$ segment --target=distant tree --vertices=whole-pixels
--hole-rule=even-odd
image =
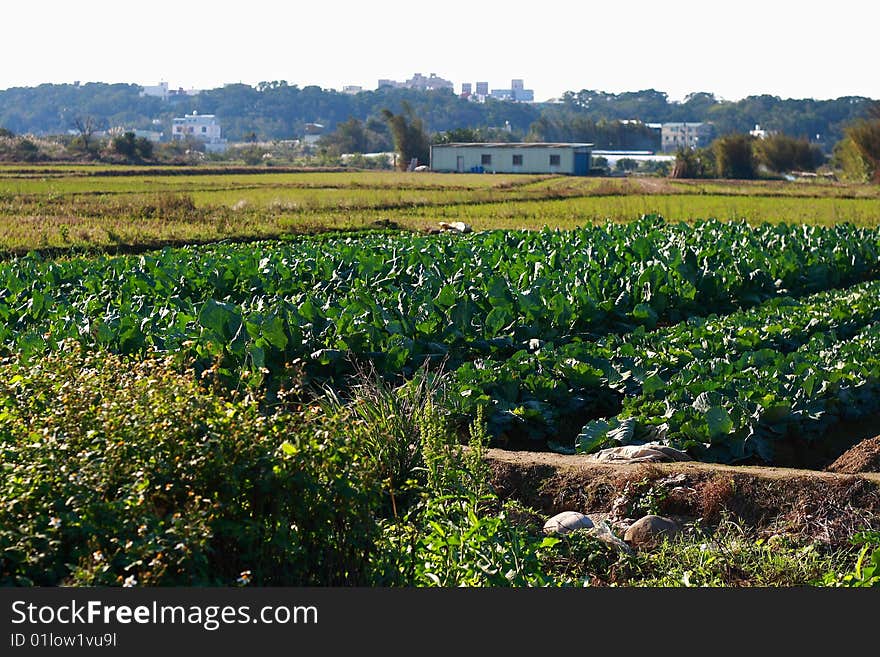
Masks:
[[[136,160],[137,156],[135,144],[136,138],[134,132],[125,132],[125,133],[114,138],[111,143],[111,148],[115,153],[124,157],[130,160]]]
[[[142,160],[152,160],[154,156],[154,145],[150,140],[144,137],[138,137],[135,141],[135,151],[138,157]]]
[[[461,143],[485,143],[489,142],[502,143],[507,143],[521,140],[514,132],[506,128],[489,127],[487,128],[456,128],[443,132],[435,133],[432,139],[432,143],[438,144]]]
[[[73,119],[73,125],[78,134],[77,138],[72,145],[75,149],[80,150],[88,154],[95,154],[96,148],[92,137],[97,128],[96,120],[91,116],[78,116]]]
[[[672,169],[670,176],[676,179],[689,179],[698,177],[698,168],[695,154],[689,149],[679,149],[676,154],[675,164]]]
[[[319,146],[327,149],[328,154],[338,156],[344,153],[367,153],[368,143],[366,131],[363,122],[351,116],[347,121],[339,124],[334,132],[322,136],[319,140]]]
[[[402,104],[403,111],[399,114],[394,114],[387,108],[382,111],[383,116],[388,124],[394,140],[395,149],[399,156],[398,167],[403,170],[407,169],[410,163],[414,158],[420,164],[428,164],[430,157],[430,149],[428,136],[424,130],[422,120],[416,117],[410,105],[405,100]]]
[[[241,149],[237,152],[241,158],[245,163],[245,164],[253,166],[261,164],[265,162],[264,155],[266,155],[267,151],[255,145],[252,145]]]
[[[834,146],[831,162],[832,167],[839,172],[841,179],[852,182],[868,182],[872,177],[872,168],[870,162],[866,160],[852,139],[845,137]]]
[[[546,141],[553,142],[570,142],[593,143],[596,148],[620,150],[656,150],[660,146],[658,133],[643,123],[629,123],[601,118],[597,121],[591,117],[565,110],[549,108],[531,125],[526,140],[534,142]]]
[[[692,117],[698,119],[706,117],[709,111],[720,103],[713,94],[708,92],[696,92],[687,95],[682,104],[682,111],[686,112],[685,117]]]
[[[754,150],[757,161],[765,166],[771,171],[781,173],[797,170],[802,171],[813,171],[824,162],[824,155],[819,147],[812,144],[805,138],[798,139],[782,134],[774,134],[754,142]]]
[[[710,178],[715,176],[716,165],[715,156],[713,150],[709,148],[691,150],[693,149],[682,148],[677,151],[675,160],[669,175],[673,178],[680,179]]]
[[[486,137],[480,130],[472,128],[456,128],[448,131],[435,134],[432,139],[433,143],[438,144],[463,143],[483,143],[489,140]]]
[[[640,170],[644,173],[662,177],[666,177],[670,175],[671,171],[671,163],[665,160],[661,161],[649,160],[641,163]]]
[[[863,162],[863,166],[868,178],[875,182],[880,183],[880,108],[876,112],[878,117],[857,121],[845,130],[845,140],[848,140],[855,152]]]
[[[256,132],[251,131],[243,136],[243,141],[247,143],[257,143],[258,139]]]
[[[366,148],[366,152],[374,153],[381,152],[390,152],[394,150],[393,139],[389,129],[389,125],[381,118],[377,116],[371,116],[365,121],[364,128],[367,141]]]
[[[136,137],[134,132],[128,131],[123,134],[114,138],[111,143],[111,150],[117,154],[131,161],[139,162],[137,161],[149,160],[153,158],[153,144],[148,139],[141,137]]]
[[[675,121],[712,121],[720,134],[749,131],[755,124],[790,135],[806,135],[827,150],[842,137],[846,124],[864,117],[871,100],[857,95],[826,100],[804,99],[783,99],[770,95],[751,96],[738,101],[717,100],[708,92],[691,93],[683,102],[671,101],[664,93],[653,90],[618,93],[586,90],[567,92],[560,103],[518,103],[489,99],[484,103],[471,102],[445,90],[426,91],[389,88],[347,94],[311,86],[302,89],[279,81],[265,81],[256,86],[236,84],[205,90],[197,96],[174,95],[167,100],[151,96],[141,96],[142,86],[133,84],[49,84],[0,90],[0,125],[17,134],[61,134],[72,128],[72,117],[91,115],[100,126],[113,125],[148,126],[156,118],[167,124],[175,117],[193,111],[222,116],[224,136],[238,142],[253,130],[264,140],[287,139],[301,133],[305,122],[320,122],[330,131],[351,116],[368,123],[372,116],[380,121],[383,107],[397,113],[405,100],[423,120],[426,132],[439,132],[462,128],[486,129],[510,121],[513,133],[521,139],[539,117],[546,116],[553,131],[572,134],[575,142],[589,120],[594,124],[635,119],[656,123]],[[625,137],[632,142],[643,138],[634,130]],[[644,145],[626,147],[633,150],[658,150]],[[370,150],[391,150],[391,135],[387,136],[388,148]],[[537,141],[558,139],[549,134]],[[601,141],[586,138],[600,147]]]
[[[639,164],[637,160],[630,158],[621,158],[617,160],[615,166],[615,170],[622,172],[630,172],[634,171],[638,168]]]
[[[278,81],[270,81],[272,82],[265,81],[259,82],[257,86],[257,90],[262,93],[267,91],[271,91],[286,88],[288,85],[287,81],[283,80]]]
[[[40,154],[38,146],[30,140],[22,138],[17,141],[13,150],[13,158],[17,161],[32,162],[40,159]]]
[[[5,128],[1,127],[0,128],[0,137],[12,138],[16,135],[11,131]]]
[[[756,161],[753,148],[754,138],[746,134],[731,134],[714,140],[711,147],[716,159],[716,174],[719,178],[740,179],[752,179],[756,177]]]
[[[155,149],[154,156],[156,160],[178,163],[188,163],[200,159],[200,154],[204,153],[205,147],[204,142],[195,139],[188,135],[184,140],[173,140],[168,142],[160,143]]]

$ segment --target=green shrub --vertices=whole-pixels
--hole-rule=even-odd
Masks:
[[[625,585],[655,587],[803,586],[814,580],[841,558],[839,551],[829,550],[818,543],[806,542],[779,534],[766,539],[726,517],[715,527],[697,525],[687,526],[682,533],[667,539],[656,549],[638,552],[617,575],[618,582]]]
[[[313,419],[290,413],[263,414],[253,400],[228,401],[199,389],[191,373],[178,373],[170,363],[153,359],[136,362],[105,354],[82,354],[75,350],[37,360],[26,366],[10,360],[0,364],[0,441],[3,475],[0,485],[0,584],[73,585],[227,585],[252,582],[259,585],[331,585],[364,583],[377,532],[374,509],[380,498],[341,428],[326,418]]]
[[[372,366],[365,366],[358,373],[356,383],[347,391],[347,399],[328,387],[319,404],[324,415],[344,425],[361,458],[376,480],[380,481],[387,496],[384,507],[385,515],[396,515],[405,511],[412,502],[424,477],[423,443],[421,435],[427,416],[433,413],[434,400],[442,394],[443,376],[421,367],[412,379],[396,387],[384,380]]]

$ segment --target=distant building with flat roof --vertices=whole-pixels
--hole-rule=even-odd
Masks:
[[[162,81],[157,85],[148,85],[142,86],[138,96],[142,97],[147,96],[154,97],[158,97],[164,100],[168,100],[169,90],[169,86],[168,82]]]
[[[378,79],[378,88],[387,87],[417,89],[421,90],[454,89],[454,84],[450,81],[444,79],[431,72],[429,76],[425,76],[420,73],[415,73],[413,77],[404,82],[400,82],[388,79]]]
[[[471,143],[438,144],[432,145],[430,151],[430,167],[432,171],[440,172],[475,173],[527,173],[531,174],[552,173],[585,176],[590,172],[593,143]]]
[[[681,149],[696,149],[708,146],[714,136],[714,127],[711,123],[695,122],[661,123],[661,151],[666,152],[672,152]]]

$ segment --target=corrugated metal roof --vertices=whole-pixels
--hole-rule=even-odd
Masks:
[[[586,147],[591,148],[595,145],[591,143],[559,143],[537,142],[516,142],[512,143],[508,142],[490,142],[486,143],[474,142],[457,142],[459,143],[437,144],[432,145],[435,147],[463,147],[486,148],[546,148],[550,147],[555,148],[581,148]]]

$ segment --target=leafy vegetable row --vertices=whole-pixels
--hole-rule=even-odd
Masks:
[[[695,317],[674,326],[650,332],[640,328],[627,335],[610,335],[593,342],[579,340],[563,345],[535,342],[532,350],[520,350],[505,360],[481,359],[461,365],[453,374],[455,409],[464,416],[472,416],[480,405],[491,407],[490,423],[495,435],[526,436],[532,439],[553,439],[577,431],[589,417],[617,414],[621,402],[627,409],[639,399],[655,399],[679,371],[716,359],[730,362],[754,350],[771,350],[782,355],[798,350],[819,334],[838,339],[853,337],[869,325],[880,320],[880,280],[841,290],[827,291],[799,299],[787,297],[773,299],[760,306],[724,316]],[[587,451],[604,446],[607,437],[598,423],[579,439],[580,448]]]
[[[873,323],[850,340],[841,340],[833,333],[816,332],[799,350],[788,353],[768,348],[750,350],[733,357],[712,357],[693,361],[665,381],[659,380],[640,395],[625,399],[622,412],[610,421],[596,420],[587,424],[578,438],[578,451],[592,451],[604,445],[656,440],[698,454],[704,459],[729,462],[756,457],[769,462],[781,441],[792,439],[805,446],[821,437],[828,428],[842,419],[857,418],[880,411],[880,323]]]
[[[766,224],[754,229],[742,223],[667,224],[656,216],[632,223],[585,227],[574,231],[495,231],[464,236],[369,235],[346,238],[171,249],[141,256],[43,262],[34,256],[0,264],[0,342],[10,352],[39,353],[67,337],[123,353],[152,349],[194,355],[204,366],[219,359],[226,373],[258,384],[265,372],[282,372],[286,364],[300,358],[311,377],[335,377],[348,371],[350,356],[372,359],[386,375],[404,374],[428,358],[455,366],[481,357],[508,358],[537,339],[560,344],[679,321],[694,315],[729,311],[784,294],[797,295],[878,277],[879,232],[842,225],[831,228]]]

